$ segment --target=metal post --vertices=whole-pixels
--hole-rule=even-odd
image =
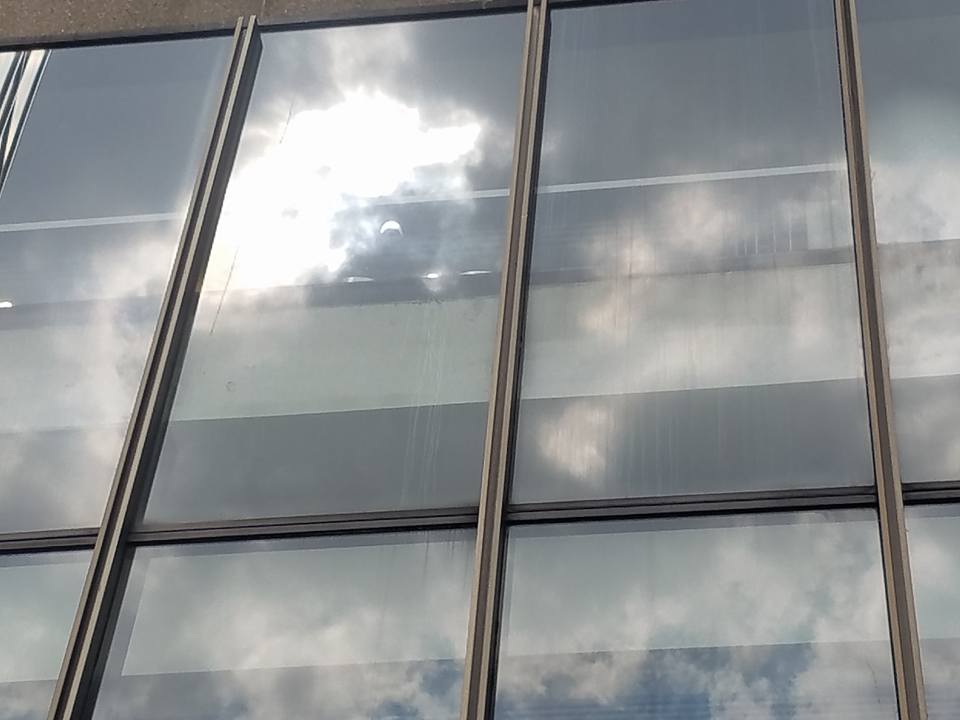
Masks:
[[[174,264],[110,495],[98,536],[48,716],[50,720],[78,720],[85,711],[90,700],[99,654],[107,644],[110,615],[123,591],[122,578],[137,497],[145,482],[145,460],[161,432],[182,362],[197,303],[200,283],[203,277],[252,88],[260,51],[260,41],[255,17],[237,20],[233,46],[205,156],[197,178]]]
[[[519,387],[528,238],[532,223],[546,50],[546,38],[549,10],[547,0],[528,0],[526,30],[508,215],[508,228],[497,332],[497,349],[487,427],[477,534],[477,544],[461,708],[461,720],[485,720],[490,713],[495,676],[500,602],[502,592],[506,506],[509,496],[508,478]]]
[[[2,158],[0,162],[0,190],[2,190],[18,149],[23,130],[26,123],[49,58],[49,50],[26,51],[23,53],[22,62],[16,84],[12,87],[9,102],[9,116],[0,113],[0,134],[2,138],[0,142]],[[29,87],[22,99],[22,106],[18,114],[16,106],[21,85],[25,77],[29,77]],[[31,57],[35,62],[32,73],[27,73],[31,62]]]
[[[875,474],[878,498],[881,545],[896,686],[901,720],[927,720],[904,513],[902,489],[893,425],[889,367],[884,327],[871,182],[855,0],[835,0],[835,7],[851,203],[855,262],[857,275]]]

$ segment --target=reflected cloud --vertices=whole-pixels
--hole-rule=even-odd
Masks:
[[[90,552],[50,553],[6,556],[0,566],[0,648],[0,720],[41,720],[46,717],[90,557]]]
[[[318,277],[329,279],[335,276],[353,254],[371,251],[378,235],[381,241],[402,241],[402,231],[388,237],[383,228],[400,230],[398,221],[385,221],[372,233],[372,218],[353,228],[347,237],[341,231],[340,214],[374,204],[376,199],[422,185],[425,170],[442,165],[443,175],[428,180],[430,193],[461,191],[467,187],[466,166],[475,161],[482,124],[477,120],[446,127],[424,126],[419,109],[387,95],[352,91],[340,102],[326,109],[306,109],[291,115],[283,127],[275,129],[276,144],[268,146],[259,157],[247,160],[232,177],[217,238],[216,263],[209,268],[205,285],[206,290],[274,287],[295,284]]]
[[[875,520],[800,515],[793,524],[746,527],[743,519],[723,528],[695,522],[689,529],[675,529],[664,523],[612,523],[513,531],[497,707],[498,718],[525,716],[532,712],[575,713],[581,717],[660,717],[673,714],[709,718],[896,718],[896,711]]]
[[[166,718],[217,718],[320,717],[324,718],[369,717],[454,718],[458,713],[473,551],[472,540],[466,530],[424,534],[377,536],[353,541],[336,539],[210,546],[197,553],[138,551],[121,621],[115,637],[94,717],[148,718],[156,716],[158,706]]]

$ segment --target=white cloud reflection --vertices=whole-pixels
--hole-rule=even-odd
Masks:
[[[349,209],[357,209],[408,188],[423,192],[424,170],[440,165],[445,171],[428,179],[430,193],[461,191],[467,187],[465,168],[475,160],[483,121],[469,116],[456,125],[434,127],[425,124],[417,107],[405,105],[400,98],[353,89],[331,107],[293,110],[283,125],[272,128],[272,142],[262,144],[260,156],[245,159],[232,178],[205,283],[205,290],[266,288],[301,283],[312,278],[334,276],[355,251],[367,249],[376,235],[373,227],[356,227],[346,240],[335,233],[338,215]],[[402,234],[389,239],[403,241]]]
[[[473,540],[465,530],[426,535],[376,536],[350,543],[319,541],[214,546],[198,554],[139,551],[127,602],[94,718],[143,716],[156,699],[162,697],[165,717],[292,717],[359,718],[398,714],[424,718],[448,718],[458,711],[473,552]]]
[[[724,718],[896,717],[876,521],[798,516],[794,522],[748,527],[742,519],[726,528],[695,524],[687,529],[660,524],[627,523],[519,531],[512,533],[499,686],[500,717],[536,712],[538,708],[576,708],[584,716],[628,713],[635,717],[659,717],[668,707],[692,715],[705,704],[709,720]]]

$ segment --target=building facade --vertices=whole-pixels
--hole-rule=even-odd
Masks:
[[[0,720],[169,720],[290,718],[519,720],[523,718],[946,720],[960,713],[960,70],[960,5],[950,0],[637,0],[632,2],[379,0],[3,1],[0,20]]]

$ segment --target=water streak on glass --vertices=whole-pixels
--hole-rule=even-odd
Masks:
[[[46,718],[76,610],[90,556],[88,551],[6,555],[0,558],[0,682],[0,720],[42,720]]]
[[[897,713],[876,516],[865,511],[732,517],[706,520],[683,519],[518,527],[510,531],[495,718],[575,717],[581,720],[734,720],[895,720]]]
[[[949,0],[917,0],[907,3],[884,0],[858,1],[865,96],[882,289],[900,465],[904,482],[960,480],[960,248],[960,75],[960,6]]]
[[[553,14],[542,151],[530,276],[530,290],[513,500],[533,501],[872,484],[872,479],[832,1],[826,0],[732,0],[722,3],[692,0],[556,10]]]
[[[522,13],[353,27],[316,29],[268,34],[238,157],[225,202],[178,391],[146,513],[147,521],[176,521],[467,505],[477,503],[492,360],[523,29]]]
[[[101,517],[149,347],[198,164],[202,157],[231,39],[213,38],[50,50],[31,104],[17,106],[22,129],[0,197],[0,407],[0,532],[98,525]]]
[[[960,591],[960,509],[955,506],[908,508],[907,518],[910,546],[910,560],[915,598],[926,699],[929,720],[951,720],[960,714]]]
[[[473,531],[459,531],[205,545],[192,547],[138,549],[93,716],[94,720],[251,720],[263,718],[318,718],[328,720],[379,718],[453,720],[458,717],[473,561]]]

